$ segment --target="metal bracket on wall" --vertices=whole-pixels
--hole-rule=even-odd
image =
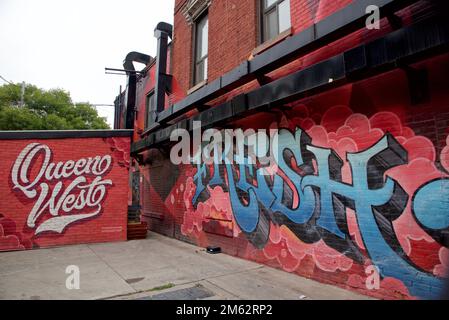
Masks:
[[[256,76],[257,81],[261,86],[269,83],[273,81],[273,79],[265,75],[260,75]]]

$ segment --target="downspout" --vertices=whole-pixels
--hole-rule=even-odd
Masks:
[[[136,94],[137,76],[133,62],[138,62],[143,64],[148,65],[153,58],[148,55],[133,51],[133,52],[128,53],[123,63],[123,66],[128,76],[128,84],[126,92],[127,92],[125,100],[126,110],[126,118],[125,129],[134,129],[134,125],[136,106]]]
[[[154,36],[157,38],[158,44],[156,61],[155,98],[155,103],[157,114],[163,111],[165,107],[165,97],[166,93],[170,93],[172,90],[172,76],[167,73],[167,66],[168,44],[168,38],[172,39],[173,26],[169,24],[164,22],[160,22],[155,29]]]

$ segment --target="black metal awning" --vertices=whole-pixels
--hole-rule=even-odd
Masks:
[[[201,106],[215,98],[240,86],[282,66],[323,46],[341,38],[365,26],[367,17],[366,6],[375,5],[379,8],[382,17],[391,17],[397,11],[419,0],[359,0],[354,2],[319,22],[285,40],[273,47],[258,55],[252,61],[245,61],[237,67],[191,94],[179,102],[162,111],[158,114],[157,121],[161,126],[195,108]]]
[[[311,94],[363,79],[415,62],[425,57],[447,51],[449,42],[449,20],[442,18],[432,17],[417,23],[390,33],[384,37],[345,52],[272,82],[248,93],[240,95],[225,103],[203,111],[189,119],[185,119],[151,133],[141,140],[132,145],[132,154],[136,154],[148,149],[168,142],[172,131],[178,128],[192,130],[192,121],[201,121],[203,127],[215,126],[267,108],[274,104],[286,103],[302,97],[307,94]],[[223,94],[218,84],[212,83],[203,89],[210,94],[199,93],[195,96],[196,92],[181,101],[182,105],[174,105],[171,109],[159,115],[166,120],[171,119],[178,114],[176,110],[189,110],[197,104],[192,101],[198,101],[209,99],[218,92]],[[261,55],[267,59],[265,63],[256,59],[248,63],[252,64],[253,74],[271,65],[285,64],[285,59],[280,58],[269,62],[267,56]],[[278,54],[267,52],[272,57],[282,56],[281,51],[284,50],[284,57],[295,51],[291,42],[285,42],[273,48]],[[379,1],[386,3],[405,3],[400,1]],[[223,86],[223,78],[230,75],[226,75],[218,80]],[[301,43],[296,43],[296,47],[303,47]],[[212,89],[215,84],[217,91]],[[336,28],[328,26],[329,30]],[[358,1],[359,5],[365,1]]]

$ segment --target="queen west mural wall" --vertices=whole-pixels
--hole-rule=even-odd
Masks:
[[[0,251],[21,250],[82,243],[103,242],[126,240],[127,211],[128,201],[128,179],[130,136],[117,136],[80,138],[8,140],[8,133],[1,133],[0,148],[2,152],[2,160],[0,164],[0,234]]]

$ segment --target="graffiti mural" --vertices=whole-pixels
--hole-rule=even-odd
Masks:
[[[35,203],[27,218],[27,227],[35,229],[35,235],[45,232],[51,232],[62,233],[69,225],[82,220],[97,217],[102,210],[102,205],[107,194],[107,189],[113,185],[112,180],[102,178],[111,167],[113,158],[109,155],[83,158],[76,161],[70,160],[64,162],[52,163],[53,153],[47,145],[36,143],[31,143],[23,149],[16,160],[12,169],[11,178],[14,190],[18,190],[29,199],[34,199]],[[42,152],[44,159],[34,178],[30,179],[32,166]],[[52,216],[37,226],[37,221],[47,210]],[[70,179],[71,183],[64,189],[62,179]],[[95,178],[89,183],[86,175],[91,175]],[[48,185],[52,182],[56,183],[53,189]],[[69,213],[71,215],[63,215]]]
[[[413,103],[407,72],[397,70],[320,92],[285,103],[274,102],[257,112],[251,110],[245,115],[220,124],[218,130],[253,130],[257,132],[278,130],[280,146],[274,154],[275,161],[267,165],[258,159],[254,162],[209,164],[175,164],[171,157],[174,147],[161,150],[152,149],[142,154],[145,164],[141,166],[143,186],[143,217],[152,230],[202,247],[219,246],[224,253],[254,261],[308,278],[382,299],[426,299],[439,297],[449,270],[449,106],[447,74],[449,63],[447,53],[412,65],[418,70],[427,70],[429,84],[427,100]]]
[[[279,128],[279,143],[281,149],[276,158],[277,168],[270,176],[262,172],[270,169],[251,164],[198,165],[190,171],[184,195],[186,209],[182,233],[202,239],[205,227],[213,220],[217,221],[235,237],[242,235],[250,244],[245,257],[256,260],[276,259],[285,271],[303,273],[303,265],[311,262],[315,265],[312,277],[316,277],[317,269],[329,273],[346,273],[346,286],[364,290],[371,265],[381,278],[381,286],[376,293],[394,291],[401,298],[437,298],[444,283],[441,279],[446,276],[448,251],[445,236],[449,226],[449,176],[447,172],[447,145],[441,154],[441,159],[437,159],[435,148],[429,139],[415,134],[411,128],[403,126],[399,118],[392,112],[380,112],[369,118],[365,115],[356,113],[344,106],[337,106],[327,111],[318,126],[312,118],[282,116],[280,122],[270,124],[270,128]],[[332,119],[339,118],[345,114],[344,124],[333,130]],[[308,114],[308,108],[300,105],[300,114]],[[441,162],[442,170],[438,169],[437,162]]]
[[[130,139],[118,137],[90,139],[91,146],[85,146],[86,142],[81,139],[29,141],[0,140],[0,145],[9,150],[0,167],[2,175],[8,178],[1,184],[2,200],[0,211],[0,250],[18,250],[72,243],[94,242],[124,239],[126,234],[127,192]]]

